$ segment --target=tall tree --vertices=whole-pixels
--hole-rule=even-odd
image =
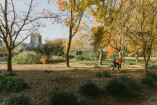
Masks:
[[[92,37],[93,41],[94,51],[100,50],[99,51],[99,64],[102,65],[103,51],[105,47],[107,47],[110,42],[111,38],[111,34],[109,32],[105,31],[105,29],[106,28],[102,27],[98,26],[100,27],[95,27],[92,29],[93,35]]]
[[[130,13],[132,17],[131,18],[129,21],[127,26],[129,34],[128,33],[129,38],[133,40],[134,42],[135,43],[142,48],[144,60],[145,62],[145,71],[147,74],[148,65],[152,51],[154,47],[154,45],[157,39],[157,6],[157,1],[155,0],[132,0],[132,5],[130,5],[134,7],[134,9]]]
[[[67,26],[69,27],[69,35],[67,48],[66,55],[66,63],[67,67],[70,67],[69,62],[69,54],[71,47],[71,43],[73,38],[79,30],[80,25],[83,15],[84,12],[86,8],[84,0],[58,0],[57,5],[58,3],[59,10],[62,11],[66,12],[69,15],[65,18],[68,20],[65,21]]]
[[[7,49],[8,55],[7,67],[7,71],[12,71],[12,53],[13,49],[19,45],[27,38],[36,30],[38,29],[40,25],[38,24],[37,19],[39,17],[33,17],[33,15],[31,15],[33,8],[33,1],[35,0],[30,0],[29,5],[27,11],[19,12],[17,9],[15,4],[13,0],[4,0],[4,2],[2,1],[0,1],[0,34],[1,32],[0,37],[3,41],[4,42]],[[16,40],[17,41],[19,41],[19,43],[15,45]]]

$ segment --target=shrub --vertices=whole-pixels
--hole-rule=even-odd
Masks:
[[[80,55],[78,55],[77,57],[76,55],[76,59],[75,57],[76,61],[86,60],[85,59],[87,58]]]
[[[154,80],[149,76],[145,75],[142,79],[142,83],[148,86],[153,87],[154,85]]]
[[[102,72],[97,72],[96,75],[98,77],[102,77],[107,78],[111,77],[110,73],[107,71],[103,71],[105,72],[100,73]]]
[[[152,65],[148,65],[148,69],[157,69],[157,65],[151,64]]]
[[[129,65],[136,65],[133,63],[129,63]]]
[[[69,58],[71,59],[76,58],[72,55],[70,55]]]
[[[150,72],[146,74],[146,76],[151,78],[155,80],[157,80],[157,75],[153,73],[150,73]]]
[[[18,75],[14,72],[7,72],[2,75],[4,76],[16,76]]]
[[[61,56],[52,56],[49,58],[49,62],[61,62],[66,61],[64,60],[66,59]]]
[[[5,92],[3,93],[10,92],[18,92],[24,89],[29,88],[29,87],[25,82],[23,79],[15,78],[7,78],[4,76],[0,76],[0,93]]]
[[[46,70],[43,72],[48,73],[50,73],[54,71],[52,70]]]
[[[100,66],[96,65],[95,64],[94,68],[102,68]]]
[[[55,92],[50,95],[50,100],[49,98],[50,105],[79,105],[77,96],[74,96],[76,95],[72,92],[60,91],[56,92]]]
[[[102,77],[107,78],[111,77],[110,73],[108,71],[104,71],[102,74]]]
[[[102,77],[102,76],[101,72],[97,72],[96,75],[98,77]]]
[[[112,95],[118,98],[119,97],[129,97],[135,93],[130,93],[132,92],[138,89],[139,89],[139,88],[134,80],[130,78],[126,77],[117,77],[119,78],[115,78],[109,81],[105,87],[107,92],[108,92]]]
[[[43,64],[46,64],[47,62],[47,56],[42,56],[40,60]]]
[[[87,96],[95,96],[99,93],[99,89],[98,86],[93,82],[89,81],[83,85],[79,88],[79,93],[84,95]]]
[[[73,78],[63,75],[60,76],[53,79],[51,79],[48,81],[52,82],[52,81],[56,83],[60,83],[61,82],[66,83],[72,79]]]
[[[40,63],[40,61],[41,55],[33,51],[26,51],[24,52],[19,54],[13,58],[13,63],[20,64],[36,64]]]
[[[31,98],[28,96],[24,94],[17,94],[15,95],[14,95],[10,97],[5,100],[4,105],[31,105]]]
[[[76,55],[77,54],[78,55],[82,55],[82,51],[77,51]]]

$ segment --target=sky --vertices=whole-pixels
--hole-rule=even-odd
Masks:
[[[59,38],[66,38],[68,35],[68,28],[64,26],[62,25],[64,24],[52,24],[52,21],[48,19],[42,19],[41,22],[45,24],[45,27],[40,28],[37,32],[42,35],[42,41],[44,44],[46,39],[47,39],[51,40]],[[60,11],[58,9],[58,4],[57,6],[56,2],[52,4],[48,4],[48,0],[35,0],[34,4],[36,5],[33,12],[36,13],[41,13],[44,8],[47,9],[48,9],[55,13],[59,13]],[[21,9],[28,8],[28,5],[30,0],[14,0],[15,2],[16,8]],[[30,42],[30,38],[31,37],[27,38],[28,39],[23,42],[29,43]]]
[[[49,19],[44,19],[40,20],[44,25],[46,26],[41,28],[36,32],[39,33],[41,36],[42,34],[42,41],[44,44],[46,39],[51,40],[59,38],[67,38],[69,33],[68,28],[69,27],[67,27],[63,24],[56,24],[58,23],[52,24],[52,21]],[[58,9],[57,0],[51,0],[55,2],[50,4],[49,5],[48,0],[34,0],[34,5],[35,5],[33,9],[33,13],[36,14],[41,14],[41,12],[42,12],[44,8],[50,10],[51,10],[52,13],[61,13]],[[29,7],[30,0],[13,0],[15,5],[16,10],[20,13],[20,12],[28,10],[28,5]],[[23,42],[27,43],[30,43],[30,37],[29,37]],[[0,3],[4,3],[5,0],[0,0]],[[89,20],[87,19],[86,19],[87,21]]]

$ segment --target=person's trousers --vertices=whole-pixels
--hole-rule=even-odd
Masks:
[[[113,61],[113,63],[114,65],[112,70],[114,70],[118,64],[118,68],[120,71],[121,68],[121,64],[117,63],[115,62],[117,61]]]

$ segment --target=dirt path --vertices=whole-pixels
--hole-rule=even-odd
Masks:
[[[31,70],[58,70],[56,71],[61,70],[66,70],[81,69],[87,69],[95,67],[92,65],[86,65],[80,64],[76,62],[71,62],[70,65],[71,67],[70,68],[66,67],[66,66],[65,62],[61,62],[63,63],[59,63],[45,64],[14,64],[13,66],[13,70],[17,71],[21,70],[19,71],[23,70],[21,71],[25,70],[23,71],[28,70],[26,71]],[[7,69],[7,65],[5,64],[0,64],[0,70],[6,70]]]

